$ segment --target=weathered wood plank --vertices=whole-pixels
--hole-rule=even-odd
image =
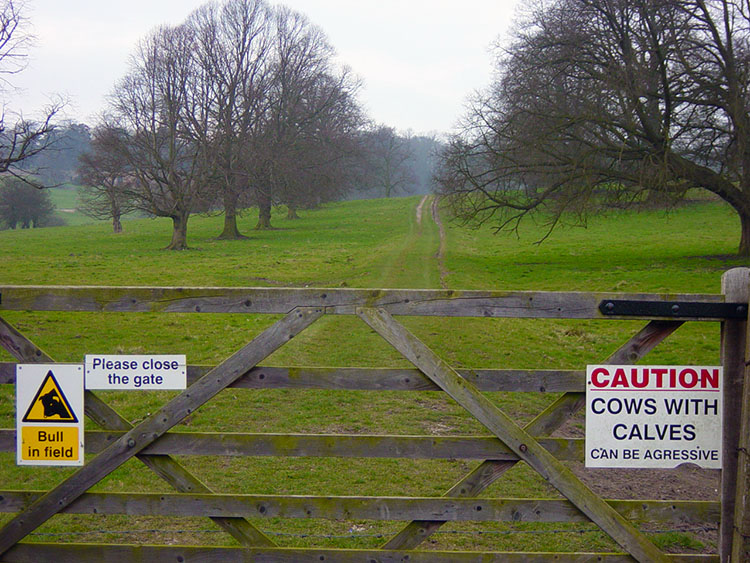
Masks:
[[[721,547],[719,552],[729,554],[728,561],[750,561],[750,367],[747,360],[750,355],[750,336],[746,320],[741,324],[727,321],[722,326],[723,358],[725,362],[725,386],[731,385],[730,393],[738,393],[737,388],[740,382],[739,369],[742,367],[741,397],[734,397],[729,407],[730,412],[727,416],[725,402],[725,417],[737,417],[729,430],[726,425],[728,420],[724,419],[724,446],[723,461],[729,457],[735,460],[735,455],[728,455],[726,448],[732,448],[736,437],[736,470],[734,479],[725,479],[724,472],[732,471],[732,467],[724,466],[722,476],[722,495],[731,494],[732,480],[735,488],[731,548],[727,549],[729,529],[730,525],[726,522],[720,530]],[[728,271],[722,279],[724,291],[729,295],[740,297],[747,297],[750,290],[750,269],[738,269]],[[744,346],[733,353],[726,348],[738,344],[736,340],[742,337],[743,324],[745,336]],[[727,368],[732,370],[727,377]],[[729,506],[721,512],[730,510]]]
[[[259,366],[252,369],[229,387],[254,389],[267,388],[370,390],[425,391],[443,391],[417,369],[295,367],[271,367]],[[585,372],[581,370],[522,370],[500,369],[464,369],[457,372],[483,391],[556,392],[581,391],[585,390]],[[0,362],[0,384],[15,384],[15,362]],[[216,366],[190,365],[186,368],[188,384],[192,384]]]
[[[0,285],[0,310],[38,310],[138,312],[263,313],[286,314],[296,307],[324,307],[327,314],[354,314],[356,307],[377,307],[396,315],[407,315],[594,319],[607,318],[597,308],[603,299],[625,299],[630,300],[724,302],[723,296],[716,294],[629,294],[581,292],[483,291],[319,288],[113,287],[89,286],[26,286]],[[688,318],[683,320],[716,320],[720,319]]]
[[[742,400],[742,411],[740,428],[739,453],[737,466],[735,510],[734,518],[735,524],[732,542],[731,556],[730,561],[750,561],[750,366],[745,367],[745,381]]]
[[[538,444],[532,436],[519,427],[478,390],[452,370],[446,363],[382,309],[362,308],[357,310],[358,315],[374,330],[441,387],[453,398],[522,458],[528,464],[614,539],[622,547],[641,562],[666,561],[664,554],[640,532],[583,484],[570,470],[559,462]]]
[[[60,512],[72,514],[126,514],[134,516],[188,516],[386,520],[437,519],[451,521],[589,522],[588,518],[569,501],[560,499],[516,499],[405,497],[345,497],[285,495],[196,494],[149,493],[84,493]],[[626,518],[640,522],[677,523],[719,523],[720,502],[691,501],[606,500],[607,504]],[[45,491],[0,491],[0,512],[17,512],[43,496]]]
[[[260,366],[251,370],[231,386],[241,388],[276,388],[413,391],[443,391],[417,369],[361,368],[277,367],[266,367]],[[500,369],[465,369],[458,371],[460,375],[473,383],[483,391],[555,392],[580,391],[585,390],[585,372],[581,370],[522,370]],[[188,382],[198,376],[205,367],[194,366],[193,370],[188,366]]]
[[[647,325],[614,352],[605,363],[632,363],[644,356],[684,323],[677,321],[664,322],[658,321],[650,321]],[[460,498],[477,496],[515,465],[515,461],[486,460],[460,480],[443,495]],[[550,434],[558,428],[571,416],[585,405],[585,394],[581,392],[570,392],[563,395],[530,422],[524,429],[533,435]],[[412,521],[384,544],[383,549],[408,549],[415,548],[442,526],[444,521]]]
[[[138,459],[178,491],[185,492],[212,493],[210,489],[174,459],[163,455],[138,454]],[[32,342],[3,319],[0,318],[0,338],[2,345],[18,359],[30,363],[49,363],[53,360]],[[86,390],[84,400],[85,414],[104,429],[126,431],[131,429],[132,425],[116,411],[104,402],[92,391]],[[231,518],[217,518],[212,520],[244,546],[275,546],[272,541],[249,522],[243,519]]]
[[[112,561],[219,561],[227,563],[308,563],[324,561],[331,563],[359,563],[366,562],[389,563],[403,563],[407,560],[411,563],[633,563],[630,555],[614,553],[494,552],[423,551],[379,550],[310,549],[294,548],[254,548],[128,545],[19,543],[4,555],[4,561],[11,563],[38,563],[42,561],[54,561],[58,563],[97,563]],[[673,563],[719,563],[716,555],[690,554],[667,555],[667,560]]]
[[[37,362],[41,362],[49,358],[45,354],[14,327],[4,319],[0,318],[0,345],[17,359],[22,360],[27,363]],[[12,379],[15,381],[15,372]]]
[[[249,456],[328,457],[438,459],[475,459],[518,460],[518,456],[494,437],[455,436],[357,435],[219,433],[208,432],[204,433],[169,432],[143,450],[142,454],[157,455]],[[569,461],[582,461],[584,456],[583,439],[541,438],[538,442],[558,459]],[[122,436],[125,432],[87,431],[85,435],[86,453],[91,454],[99,453]],[[16,433],[14,429],[0,429],[0,452],[15,452]]]
[[[16,362],[0,362],[0,384],[15,384]]]
[[[248,344],[183,392],[172,399],[163,407],[136,426],[88,463],[0,529],[0,555],[14,544],[73,501],[81,494],[126,461],[134,456],[213,397],[238,377],[279,348],[323,315],[323,309],[297,309],[260,334]]]
[[[747,328],[747,320],[728,320],[722,323],[721,336],[721,354],[723,369],[722,469],[721,480],[722,517],[719,534],[719,553],[723,561],[728,561],[732,551],[732,544],[735,527],[735,519],[738,458],[740,434],[740,424],[742,413],[742,402],[746,362]],[[726,272],[722,277],[722,293],[729,299],[747,299],[750,288],[750,268],[735,268]]]

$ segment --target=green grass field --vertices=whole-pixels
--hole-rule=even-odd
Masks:
[[[440,288],[437,227],[425,212],[420,225],[414,217],[419,198],[336,203],[301,213],[302,219],[288,222],[280,211],[274,218],[275,231],[253,231],[257,216],[250,212],[239,220],[247,240],[218,241],[222,218],[193,216],[188,229],[189,251],[167,252],[171,225],[165,220],[135,219],[124,222],[125,233],[114,235],[106,221],[55,228],[0,232],[0,254],[3,258],[2,284]],[[617,212],[591,218],[586,228],[563,228],[539,246],[546,227],[528,223],[517,237],[493,234],[489,228],[471,230],[446,220],[445,283],[448,288],[719,293],[722,272],[748,262],[732,256],[738,244],[739,224],[729,208],[719,203],[702,202],[671,211]],[[456,404],[437,393],[421,393],[266,390],[223,392],[179,427],[193,431],[449,434],[488,433]],[[193,364],[220,362],[278,318],[258,315],[202,315],[8,312],[3,316],[58,361],[80,362],[86,353],[181,353]],[[576,368],[602,360],[642,326],[637,322],[408,318],[403,322],[451,365],[472,368]],[[211,459],[185,456],[181,461],[218,492],[336,495],[439,495],[476,464],[460,460],[439,461],[243,458]],[[409,366],[407,362],[355,317],[325,317],[264,362],[268,365],[323,366]],[[31,541],[97,541],[235,544],[208,520],[77,516],[56,516]],[[449,525],[425,549],[616,550],[616,545],[590,526],[569,526],[577,532],[559,535],[562,525]],[[284,546],[376,547],[399,523],[279,520],[255,521]],[[685,326],[649,356],[649,363],[718,363],[718,323]],[[14,453],[0,453],[0,478],[6,487],[30,489],[48,488],[71,473],[71,469],[16,467]],[[133,459],[96,486],[95,490],[166,491],[168,486]],[[556,496],[555,492],[521,463],[481,496]],[[102,396],[133,422],[167,401],[169,392],[122,393],[102,392]],[[526,422],[556,398],[555,394],[493,393],[491,398],[513,417]],[[0,388],[0,427],[13,428],[15,423],[13,387]],[[686,541],[681,535],[667,544]]]

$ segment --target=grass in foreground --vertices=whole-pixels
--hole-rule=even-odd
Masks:
[[[189,229],[189,252],[161,251],[169,239],[169,222],[158,220],[129,220],[122,235],[112,235],[108,223],[0,233],[3,284],[218,286],[438,287],[433,253],[437,250],[434,224],[417,229],[413,217],[418,198],[343,203],[304,213],[300,222],[274,218],[278,231],[252,231],[256,218],[250,213],[240,221],[248,240],[217,241],[221,218],[193,217]],[[544,228],[525,225],[521,240],[484,230],[470,231],[448,223],[447,283],[455,289],[718,292],[722,271],[747,262],[731,257],[737,238],[737,222],[725,206],[709,203],[683,208],[666,217],[662,212],[618,213],[592,219],[587,229],[558,230],[544,245],[535,245]],[[441,393],[384,393],[323,391],[228,391],[197,411],[179,430],[198,431],[486,434],[481,426]],[[80,362],[85,353],[187,353],[189,363],[218,363],[275,321],[275,317],[248,315],[191,315],[6,312],[2,315],[59,361]],[[452,365],[464,367],[577,368],[603,360],[642,325],[636,322],[408,318],[403,323]],[[232,493],[439,495],[477,463],[460,460],[433,461],[246,458],[212,459],[189,457],[182,460],[217,491]],[[324,318],[266,361],[266,365],[405,366],[409,364],[355,317]],[[39,531],[67,536],[34,536],[37,540],[208,543],[232,543],[205,519],[162,519],[61,515]],[[436,549],[608,550],[616,547],[599,531],[559,525],[459,524],[448,528],[425,547]],[[374,548],[399,527],[395,523],[264,520],[255,523],[273,533],[281,544]],[[648,358],[651,363],[718,363],[718,325],[709,323],[684,327]],[[0,454],[0,479],[16,488],[48,488],[71,473],[70,469],[16,467],[13,454]],[[97,490],[167,491],[167,486],[135,461],[130,461],[97,486]],[[554,492],[524,466],[517,466],[485,496],[554,496]],[[127,418],[135,423],[170,399],[170,393],[109,393],[101,395]],[[495,393],[492,400],[520,421],[527,421],[557,397],[552,394]],[[0,390],[0,427],[14,427],[13,388],[6,386]]]

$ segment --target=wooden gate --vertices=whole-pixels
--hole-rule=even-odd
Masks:
[[[574,561],[716,561],[713,555],[664,555],[632,522],[721,522],[721,560],[743,560],[748,537],[744,501],[746,486],[745,450],[748,432],[740,429],[746,352],[749,269],[735,269],[723,276],[724,294],[692,295],[416,290],[216,288],[62,287],[0,286],[0,310],[282,314],[282,318],[214,369],[189,368],[190,386],[134,426],[90,390],[85,393],[85,414],[104,431],[86,433],[86,451],[97,455],[49,492],[0,491],[0,511],[16,514],[0,531],[0,552],[3,561],[225,560],[230,561]],[[396,319],[400,316],[503,317],[539,319],[644,319],[647,324],[602,363],[620,364],[635,363],[688,320],[722,322],[722,361],[725,372],[725,440],[721,503],[689,501],[606,501],[595,495],[562,461],[582,458],[582,441],[548,437],[585,404],[584,372],[498,369],[464,372],[452,368]],[[377,436],[295,435],[293,441],[277,435],[209,436],[169,431],[229,386],[253,388],[295,387],[385,390],[434,389],[446,392],[496,437]],[[180,455],[260,455],[484,459],[482,463],[438,498],[272,496],[216,494],[172,457]],[[51,517],[63,513],[86,513],[209,517],[240,543],[240,547],[137,546],[93,544],[48,544],[21,541]],[[446,522],[456,520],[483,521],[593,521],[622,548],[622,553],[537,553],[420,551],[417,547]],[[295,369],[259,367],[259,363],[324,315],[356,315],[414,365],[415,369]],[[302,518],[402,520],[411,522],[378,549],[282,548],[247,518]],[[87,490],[134,456],[178,491],[172,494],[87,494]],[[480,493],[520,461],[529,465],[568,500],[477,498]],[[496,390],[563,391],[562,396],[522,428],[482,393]],[[0,318],[0,343],[21,363],[46,363],[54,361],[9,323]],[[0,430],[0,449],[11,452],[15,446],[15,430]],[[15,363],[0,365],[0,383],[14,383]]]

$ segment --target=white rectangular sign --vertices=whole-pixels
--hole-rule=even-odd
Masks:
[[[16,369],[16,407],[17,465],[75,466],[84,464],[84,399],[83,366],[63,364],[19,364]]]
[[[99,390],[158,390],[185,389],[187,384],[185,355],[85,355],[85,379],[86,389]]]
[[[673,468],[686,462],[706,468],[721,469],[722,451],[722,368],[714,366],[661,366],[593,365],[587,367],[586,460],[586,467],[627,468]]]

